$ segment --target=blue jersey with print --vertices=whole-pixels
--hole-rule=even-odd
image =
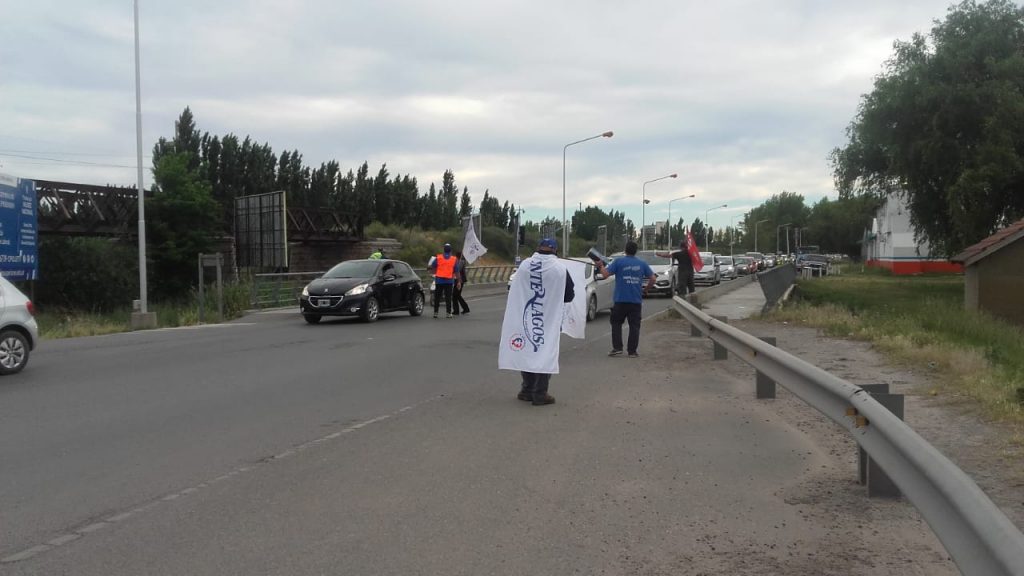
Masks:
[[[653,271],[647,263],[634,256],[623,256],[615,259],[607,268],[610,273],[614,274],[615,282],[613,301],[617,302],[642,304],[643,288],[646,284],[649,277],[653,275]]]

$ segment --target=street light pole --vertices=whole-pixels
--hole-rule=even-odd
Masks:
[[[645,207],[649,202],[646,198],[645,187],[648,184],[669,178],[677,178],[676,172],[668,175],[644,182],[642,188],[642,212],[641,235],[641,241],[642,249],[646,251],[646,237],[645,230],[646,226],[645,215]]]
[[[764,223],[770,221],[769,219],[765,219],[763,220],[757,221],[755,224],[755,243],[754,248],[755,248],[754,252],[758,252],[758,227],[760,223]]]
[[[788,224],[779,225],[777,226],[776,243],[776,254],[778,255],[780,252],[780,248],[779,233],[781,228],[787,228],[787,240],[788,238],[788,227],[792,225],[792,223],[786,223]]]
[[[710,252],[709,244],[710,242],[710,235],[708,232],[709,228],[707,220],[708,220],[708,212],[727,207],[727,203],[719,206],[706,210],[705,215],[705,220],[704,224],[705,230],[706,252]]]
[[[563,149],[563,215],[562,223],[563,225],[563,255],[568,255],[569,234],[566,216],[566,152],[568,147],[601,137],[610,138],[614,135],[612,131],[607,131],[600,134],[570,143],[565,145]]]
[[[134,45],[135,67],[137,167],[138,242],[139,266],[139,315],[135,323],[139,327],[155,327],[154,319],[148,314],[146,251],[146,229],[145,224],[144,191],[142,149],[141,83],[140,78],[140,56],[139,13],[138,0],[134,0],[133,6],[134,16]]]
[[[668,247],[667,249],[671,251],[672,247],[671,236],[672,221],[671,220],[671,206],[672,202],[683,200],[696,197],[694,193],[690,195],[670,200],[668,204],[669,205],[668,220],[668,234],[667,238],[668,242]]]
[[[522,225],[521,219],[521,215],[525,212],[525,209],[519,208],[516,215],[516,228],[515,232],[516,244],[516,259],[515,261],[518,266],[520,260],[519,247],[520,249],[519,236],[519,231]]]

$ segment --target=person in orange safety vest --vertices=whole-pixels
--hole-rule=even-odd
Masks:
[[[438,318],[441,297],[445,298],[446,318],[452,318],[452,302],[453,288],[458,277],[458,258],[452,254],[452,246],[446,242],[442,252],[433,257],[428,265],[435,275],[436,294],[434,300],[434,318]]]

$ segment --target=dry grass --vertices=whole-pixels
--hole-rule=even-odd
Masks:
[[[850,275],[800,283],[801,299],[769,314],[768,319],[815,326],[831,336],[871,342],[889,358],[904,366],[929,374],[936,387],[923,392],[968,399],[977,405],[986,418],[1012,423],[1018,427],[1024,425],[1024,404],[1020,401],[1024,388],[1024,330],[982,314],[965,312],[962,305],[962,278],[954,276],[900,278],[871,273]]]

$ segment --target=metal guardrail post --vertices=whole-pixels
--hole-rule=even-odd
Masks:
[[[776,382],[758,369],[756,372],[756,399],[774,399],[776,396]],[[772,346],[777,346],[776,337],[761,337],[761,340]]]
[[[867,484],[867,474],[869,457],[866,451],[858,445],[858,482],[862,485]],[[881,383],[883,384],[866,384],[860,385],[860,388],[871,395],[880,394],[889,394],[889,384]]]
[[[713,360],[728,360],[728,350],[717,341],[713,341]],[[728,324],[728,316],[713,316],[714,319],[726,324]]]
[[[866,482],[869,497],[881,497],[896,498],[900,497],[900,491],[895,483],[876,461],[868,458],[866,469]],[[904,396],[900,394],[872,394],[872,397],[902,421],[904,417]]]

